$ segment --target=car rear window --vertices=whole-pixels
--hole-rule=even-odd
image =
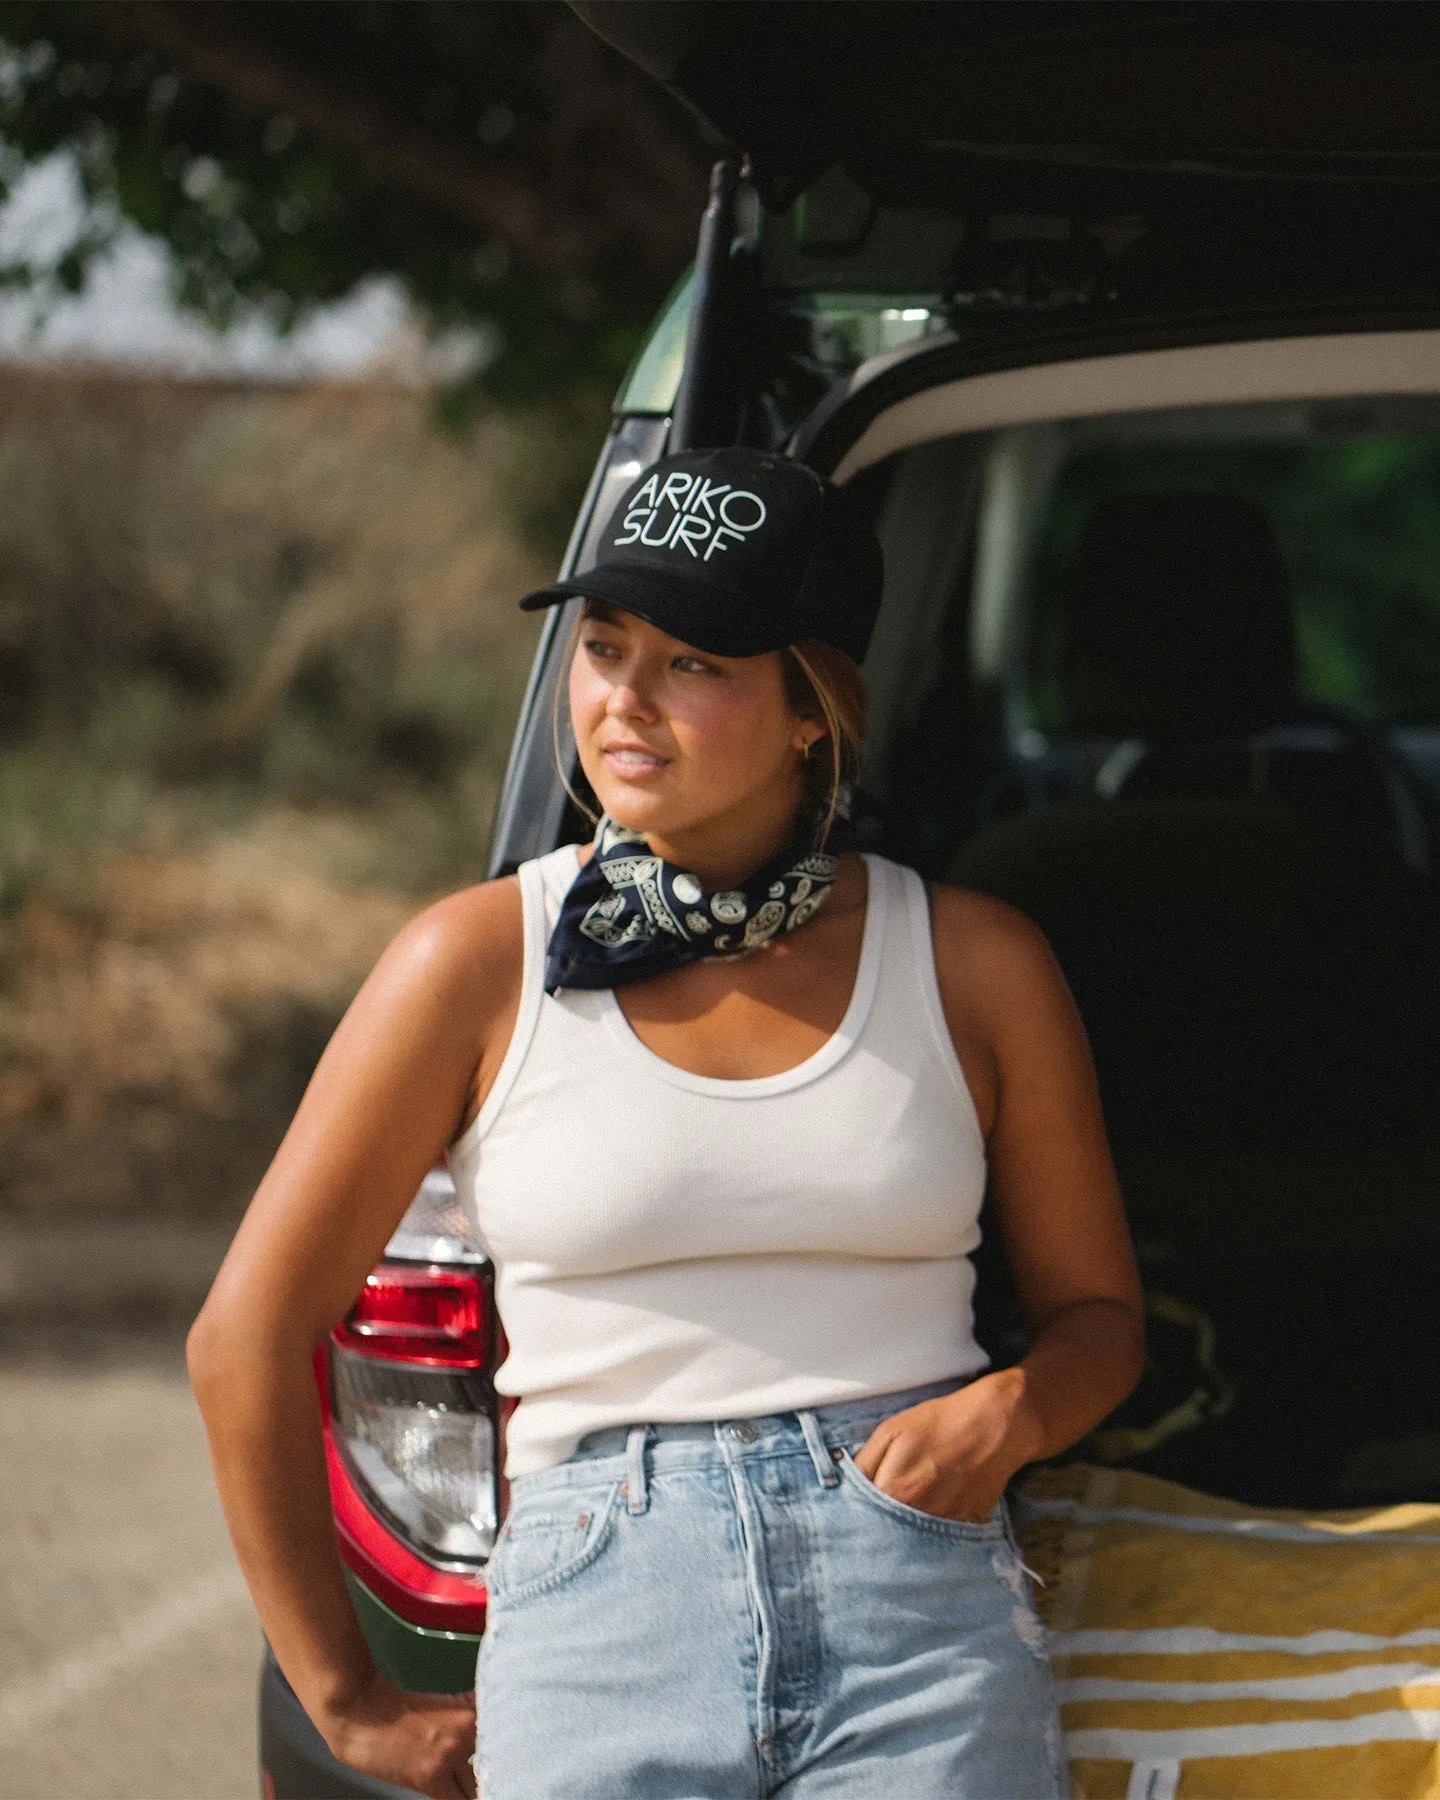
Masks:
[[[1061,454],[1038,524],[1031,562],[1026,686],[1031,723],[1043,730],[1064,728],[1069,704],[1060,672],[1065,601],[1084,524],[1094,506],[1115,496],[1201,490],[1235,494],[1259,506],[1269,517],[1287,567],[1297,642],[1301,698],[1342,706],[1374,721],[1440,721],[1440,433],[1334,432],[1345,420],[1319,414],[1312,435],[1254,441],[1239,427],[1231,439],[1207,430],[1203,441],[1179,441],[1162,425],[1150,439],[1132,427],[1122,441],[1077,445]]]

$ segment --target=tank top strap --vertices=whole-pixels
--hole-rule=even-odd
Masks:
[[[480,1142],[501,1110],[526,1059],[541,1012],[546,952],[555,909],[560,901],[551,894],[557,880],[561,897],[573,876],[573,865],[566,872],[563,859],[574,857],[574,846],[564,846],[560,851],[522,863],[516,872],[522,900],[523,938],[523,965],[521,994],[511,1038],[495,1080],[475,1119],[450,1148],[450,1155],[462,1154]]]
[[[974,1102],[945,1017],[936,967],[932,914],[926,883],[917,871],[907,866],[889,863],[895,903],[893,911],[903,916],[904,951],[899,943],[902,932],[894,933],[896,963],[904,956],[905,972],[893,963],[897,989],[903,984],[926,1022],[938,1060],[963,1099],[965,1107],[974,1114]]]
[[[537,941],[533,943],[527,935],[527,958],[538,957],[542,974],[548,939],[560,912],[564,897],[578,874],[578,845],[568,844],[521,867],[521,873],[528,869],[534,872],[532,878],[536,882],[540,909],[537,924]]]

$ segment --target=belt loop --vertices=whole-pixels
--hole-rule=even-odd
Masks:
[[[627,1442],[627,1468],[628,1512],[633,1516],[643,1515],[647,1510],[649,1497],[645,1463],[645,1455],[648,1427],[638,1424],[630,1430]]]
[[[803,1410],[796,1413],[807,1448],[818,1479],[824,1487],[833,1487],[839,1484],[840,1478],[834,1466],[834,1459],[825,1443],[817,1420],[813,1411]]]

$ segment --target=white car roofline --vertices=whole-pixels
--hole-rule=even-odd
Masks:
[[[833,478],[842,483],[897,451],[959,434],[1032,423],[1204,405],[1440,394],[1440,330],[1396,330],[1346,333],[1160,349],[1046,363],[950,380],[899,400],[874,417],[836,465]],[[863,367],[850,391],[864,383]]]

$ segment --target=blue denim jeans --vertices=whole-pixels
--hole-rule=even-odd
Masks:
[[[509,1516],[490,1568],[490,1614],[479,1662],[479,1775],[485,1800],[809,1800],[824,1795],[940,1800],[1055,1800],[1065,1792],[1058,1720],[1044,1640],[1003,1507],[978,1525],[944,1520],[913,1510],[875,1488],[852,1459],[880,1419],[959,1384],[949,1383],[811,1411],[705,1425],[663,1425],[596,1432],[563,1465],[516,1481]]]

